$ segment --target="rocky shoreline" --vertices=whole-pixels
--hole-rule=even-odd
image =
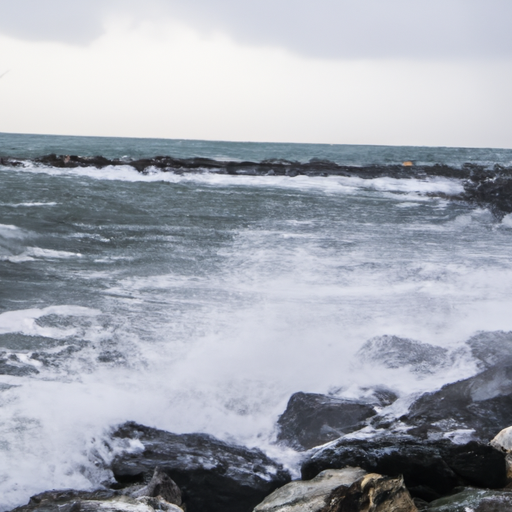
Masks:
[[[108,465],[113,478],[97,491],[53,490],[32,497],[27,505],[16,508],[11,512],[152,512],[156,511],[185,512],[416,512],[484,512],[512,510],[512,333],[497,332],[476,334],[467,343],[468,349],[477,362],[478,372],[472,377],[444,385],[438,390],[417,397],[402,415],[391,414],[399,398],[387,388],[372,389],[365,400],[350,400],[333,396],[300,392],[293,395],[277,424],[277,442],[303,453],[300,480],[292,481],[288,470],[259,450],[226,443],[206,434],[176,434],[129,422],[115,428],[108,442],[122,448]],[[427,372],[439,363],[441,356],[449,362],[450,356],[431,345],[390,336],[370,340],[360,349],[359,358],[366,361],[392,353],[386,364],[406,366],[416,371]]]
[[[16,167],[24,165],[28,162],[39,165],[63,168],[91,167],[96,168],[125,165],[131,166],[139,172],[146,174],[155,170],[179,174],[207,172],[221,174],[255,176],[332,176],[355,177],[366,179],[385,177],[400,179],[439,177],[458,179],[462,181],[465,190],[462,194],[450,196],[442,195],[447,199],[465,201],[475,205],[489,209],[499,219],[512,212],[512,167],[506,167],[496,164],[493,168],[467,163],[458,168],[442,164],[426,165],[416,165],[412,162],[405,162],[400,165],[374,165],[359,167],[342,165],[325,160],[313,159],[306,163],[277,159],[254,162],[246,161],[242,162],[222,161],[206,158],[195,158],[181,159],[165,156],[141,159],[109,159],[101,156],[89,157],[50,154],[30,160],[7,157],[0,157],[0,165]]]

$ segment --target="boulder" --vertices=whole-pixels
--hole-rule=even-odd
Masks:
[[[278,432],[277,441],[300,451],[309,449],[315,446],[327,443],[344,435],[364,427],[366,419],[376,414],[374,407],[368,404],[319,394],[298,392],[291,396],[285,411],[278,420]]]
[[[278,489],[271,494],[261,503],[255,507],[254,512],[277,512],[284,509],[288,512],[301,512],[305,510],[312,512],[322,511],[329,505],[332,492],[341,487],[347,489],[354,483],[366,475],[365,471],[359,468],[352,468],[351,467],[338,470],[324,470],[311,480],[307,481],[293,481]]]
[[[299,481],[290,483],[274,492],[255,508],[253,512],[357,512],[361,511],[384,512],[416,512],[417,509],[404,485],[402,478],[391,478],[376,474],[367,474],[359,468],[347,468],[340,470],[327,470],[322,472],[310,481]]]
[[[406,338],[402,338],[395,336],[384,335],[372,338],[365,343],[355,355],[363,363],[379,364],[388,368],[407,368],[412,372],[418,374],[431,374],[443,367],[449,362],[447,349],[429,344]]]
[[[183,509],[176,505],[168,502],[160,496],[156,497],[143,496],[136,498],[105,490],[92,492],[69,490],[49,491],[32,497],[27,505],[15,509],[10,512],[155,512],[159,511],[166,512],[183,512]]]
[[[228,444],[206,434],[185,434],[179,435],[130,422],[123,425],[114,432],[113,437],[119,439],[136,440],[144,447],[136,453],[126,453],[115,458],[111,468],[120,487],[131,484],[150,482],[154,467],[158,466],[179,485],[188,512],[239,512],[250,511],[271,492],[290,481],[289,473],[259,450]]]
[[[429,501],[448,494],[456,487],[462,485],[470,485],[495,489],[505,486],[507,482],[507,474],[505,454],[486,444],[471,442],[464,445],[457,445],[448,440],[422,441],[406,435],[402,436],[389,435],[371,439],[341,439],[319,450],[302,464],[302,478],[311,479],[325,469],[337,469],[349,466],[360,467],[368,472],[384,474],[393,477],[403,475],[405,483],[412,496]]]
[[[468,488],[450,496],[439,499],[432,502],[420,510],[429,512],[512,512],[512,492],[508,491],[493,491]]]
[[[440,390],[425,394],[413,403],[409,409],[408,413],[401,417],[399,421],[417,428],[408,432],[419,436],[428,437],[440,432],[447,432],[459,429],[471,429],[475,431],[475,438],[486,441],[490,440],[501,430],[512,424],[512,365],[499,365],[491,368],[473,377],[443,386]]]

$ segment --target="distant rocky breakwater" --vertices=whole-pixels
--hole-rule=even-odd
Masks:
[[[471,357],[477,369],[475,375],[405,401],[386,387],[368,388],[363,394],[365,399],[351,400],[339,396],[299,392],[293,395],[277,423],[277,443],[302,453],[301,479],[292,481],[288,471],[261,451],[227,443],[205,434],[175,434],[131,422],[115,427],[106,443],[117,446],[116,457],[106,465],[113,477],[101,489],[89,492],[72,490],[49,491],[33,497],[27,505],[16,508],[14,512],[182,512],[416,512],[479,512],[512,511],[512,365],[512,332],[480,332],[467,341],[465,347],[451,352],[444,348],[396,336],[380,336],[365,343],[355,358],[363,365],[377,361],[390,368],[408,368],[412,373],[427,376],[454,362],[454,358]]]
[[[103,168],[109,166],[129,165],[141,173],[148,173],[155,169],[165,172],[172,172],[178,174],[211,172],[221,174],[257,176],[333,176],[356,177],[367,179],[386,177],[401,179],[439,177],[458,179],[462,181],[464,188],[464,193],[457,195],[436,194],[447,199],[466,201],[482,207],[489,208],[495,216],[499,219],[512,212],[512,167],[507,167],[497,164],[490,168],[468,162],[460,167],[452,167],[444,164],[424,165],[415,165],[411,162],[395,165],[372,165],[359,167],[342,165],[327,160],[313,159],[306,163],[277,159],[266,160],[259,162],[248,162],[222,161],[201,157],[182,159],[166,156],[138,159],[109,159],[101,156],[89,157],[51,154],[30,160],[33,164],[64,168],[88,167]],[[9,157],[0,157],[0,165],[11,166],[21,166],[28,161]]]

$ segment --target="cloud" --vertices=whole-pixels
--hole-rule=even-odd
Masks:
[[[297,54],[314,58],[347,59],[405,58],[410,59],[471,59],[508,58],[512,56],[512,39],[509,34],[509,21],[512,17],[512,2],[506,0],[245,0],[0,0],[0,32],[13,36],[33,40],[50,40],[76,44],[87,44],[103,34],[104,19],[120,17],[156,23],[166,19],[181,21],[205,34],[222,32],[242,44],[261,46],[277,46]]]
[[[0,33],[20,39],[36,41],[55,41],[73,44],[87,44],[101,35],[103,31],[102,22],[103,13],[100,0],[0,0]]]

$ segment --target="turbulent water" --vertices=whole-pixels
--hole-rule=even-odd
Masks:
[[[353,398],[364,397],[372,386],[385,385],[404,398],[475,373],[475,362],[464,349],[466,340],[478,331],[512,330],[511,217],[498,221],[488,212],[465,203],[443,199],[438,193],[457,195],[463,188],[459,181],[446,178],[411,179],[286,176],[234,176],[211,173],[181,175],[159,172],[140,174],[130,166],[67,169],[37,165],[28,160],[20,167],[0,166],[0,512],[24,503],[35,493],[54,488],[92,489],[110,477],[101,464],[114,454],[103,443],[112,427],[128,419],[174,432],[207,432],[223,439],[261,448],[294,469],[296,454],[275,444],[275,422],[295,391],[330,393]],[[139,158],[164,154],[182,158],[197,156],[226,160],[281,158],[300,161],[319,158],[352,165],[401,162],[511,164],[512,150],[231,143],[159,140],[55,137],[4,134],[0,136],[0,155],[27,159],[50,153]],[[356,353],[369,338],[396,335],[448,348],[456,357],[430,371],[415,371],[415,367],[364,361]]]

